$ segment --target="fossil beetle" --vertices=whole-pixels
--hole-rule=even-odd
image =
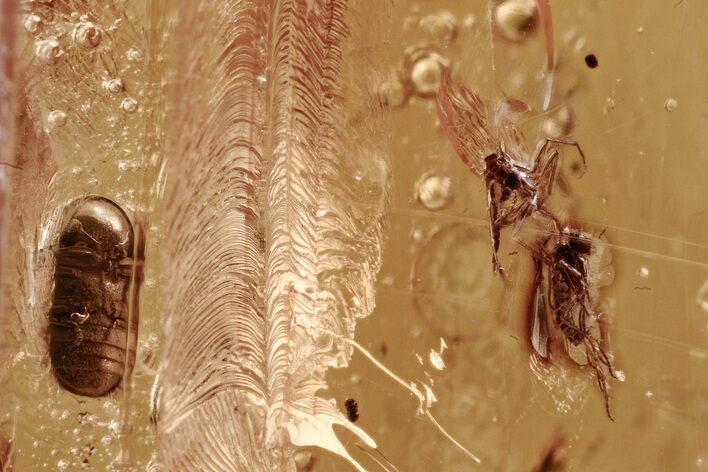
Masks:
[[[87,196],[67,208],[67,216],[63,222],[56,257],[53,299],[49,314],[49,348],[53,374],[63,388],[75,394],[91,397],[101,397],[113,391],[120,383],[125,372],[131,372],[134,363],[137,332],[137,303],[142,267],[142,242],[136,234],[126,213],[112,201],[98,196]],[[134,306],[134,318],[129,322],[129,308]],[[131,279],[135,273],[134,287],[131,291]]]

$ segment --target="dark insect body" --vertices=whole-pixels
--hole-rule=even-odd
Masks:
[[[609,357],[601,346],[602,332],[602,314],[596,306],[592,292],[590,258],[595,256],[596,246],[590,237],[578,231],[566,228],[558,235],[554,235],[539,243],[533,254],[536,268],[530,317],[530,341],[535,352],[543,359],[549,359],[551,345],[558,340],[568,358],[573,360],[569,354],[570,346],[580,347],[589,366],[594,370],[598,386],[604,397],[607,415],[612,419],[609,407],[609,401],[607,377],[617,378]]]
[[[345,406],[347,413],[348,419],[352,422],[356,422],[359,418],[359,410],[358,403],[353,399],[350,398],[345,400]]]
[[[584,58],[585,62],[588,67],[593,69],[599,66],[599,62],[597,58],[594,54],[589,54]]]
[[[455,83],[446,74],[438,98],[438,111],[443,129],[463,161],[476,173],[484,178],[487,191],[487,202],[493,257],[493,270],[504,275],[504,270],[498,259],[501,229],[513,225],[513,236],[517,234],[528,216],[538,214],[553,222],[556,230],[560,229],[559,220],[543,206],[552,192],[559,158],[557,144],[573,146],[578,150],[585,166],[585,157],[577,142],[546,138],[533,154],[528,151],[523,135],[509,118],[509,103],[516,103],[508,100],[505,106],[494,106],[466,87]]]
[[[550,195],[553,187],[559,154],[553,147],[552,143],[562,143],[578,146],[574,143],[547,139],[535,155],[532,167],[515,161],[505,154],[501,147],[493,154],[488,155],[485,159],[486,165],[484,176],[487,189],[487,203],[490,225],[490,234],[493,250],[493,270],[503,274],[504,270],[498,259],[501,229],[508,226],[513,226],[513,237],[517,234],[527,217],[537,213],[552,221],[557,230],[561,225],[556,217],[543,206]]]
[[[565,442],[564,438],[561,434],[556,433],[549,444],[544,449],[536,465],[533,467],[531,472],[561,472],[566,469],[566,462],[564,459],[564,452]]]
[[[123,210],[111,201],[101,197],[88,196],[69,208],[70,216],[64,220],[56,254],[53,301],[49,313],[49,350],[53,373],[59,384],[69,392],[88,397],[100,397],[111,393],[120,383],[125,372],[131,372],[134,363],[137,332],[137,301],[142,269],[142,241],[138,240],[138,250],[135,254],[136,234],[128,217]],[[129,320],[129,305],[136,307],[133,319]],[[132,274],[135,286],[131,291]]]

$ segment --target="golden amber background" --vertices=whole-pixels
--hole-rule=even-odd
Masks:
[[[417,401],[357,352],[348,368],[330,372],[330,394],[343,406],[345,398],[356,398],[360,408],[359,424],[377,440],[380,450],[400,471],[531,470],[556,437],[563,437],[562,470],[699,470],[708,468],[708,204],[705,193],[708,176],[708,89],[705,84],[708,62],[707,3],[695,0],[553,1],[552,8],[558,63],[552,106],[569,105],[573,111],[573,134],[588,156],[588,173],[580,179],[571,169],[576,156],[565,150],[563,168],[571,189],[568,199],[573,220],[595,234],[605,229],[616,277],[604,292],[616,365],[626,376],[624,383],[612,382],[611,401],[615,422],[605,417],[601,398],[588,372],[559,379],[548,388],[532,369],[523,329],[531,266],[526,256],[505,238],[501,253],[514,278],[506,287],[491,272],[483,182],[465,168],[439,130],[432,100],[419,97],[381,112],[385,145],[391,156],[393,191],[375,312],[358,324],[356,339],[402,378],[431,384],[438,400],[431,411],[448,432],[483,460],[478,467],[422,416],[416,415]],[[385,84],[398,74],[408,47],[425,47],[447,59],[459,78],[497,100],[508,94],[529,103],[531,111],[524,119],[524,130],[532,143],[547,116],[542,113],[545,47],[540,28],[519,43],[504,42],[490,31],[486,1],[387,1],[370,0],[352,3],[346,80]],[[78,403],[49,384],[46,364],[31,355],[14,359],[4,411],[19,418],[15,430],[16,470],[57,470],[62,459],[73,461],[87,444],[97,448],[90,462],[92,470],[104,470],[118,450],[111,428],[121,398]],[[145,471],[155,448],[147,413],[155,362],[150,358],[135,371],[133,432],[129,436],[135,469]],[[150,266],[141,304],[140,352],[159,346],[159,263]],[[415,191],[420,178],[430,172],[450,177],[453,198],[444,209],[432,211],[419,204]],[[121,189],[140,187],[140,176],[99,162],[97,185],[78,177],[65,183],[117,196],[116,177],[122,174]],[[445,10],[453,14],[460,30],[448,45],[420,29],[420,19]],[[349,470],[345,461],[312,449],[316,471]],[[441,337],[448,346],[442,355],[447,367],[440,372],[429,363],[430,350],[439,350]],[[147,255],[158,254],[162,235],[158,224],[147,229],[152,237]],[[375,470],[375,463],[342,433],[344,442],[357,458]],[[600,60],[597,69],[587,69],[582,58],[592,52]],[[144,21],[155,20],[163,11],[146,9]],[[38,397],[23,395],[30,381]],[[671,112],[665,104],[670,98],[679,105]],[[86,156],[73,156],[79,166]]]

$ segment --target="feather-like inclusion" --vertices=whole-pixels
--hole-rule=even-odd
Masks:
[[[163,361],[160,371],[159,442],[165,470],[253,471],[260,470],[294,470],[293,446],[314,445],[342,455],[361,471],[333,433],[334,423],[347,428],[373,448],[374,441],[350,421],[323,394],[327,368],[347,366],[356,321],[373,310],[374,282],[381,258],[381,226],[386,205],[388,169],[381,154],[366,144],[347,140],[342,132],[348,117],[343,95],[342,46],[346,36],[346,3],[342,0],[244,0],[233,2],[180,2],[176,30],[178,57],[164,168],[166,217],[166,298]]]

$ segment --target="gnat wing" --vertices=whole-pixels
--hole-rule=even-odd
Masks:
[[[549,340],[547,310],[546,298],[547,284],[543,272],[543,264],[541,260],[535,258],[535,274],[533,284],[533,297],[531,301],[530,312],[530,339],[531,345],[537,354],[544,359],[548,359],[548,348]]]
[[[509,113],[505,108],[499,108],[496,113],[493,128],[496,142],[500,143],[506,155],[512,160],[529,166],[533,165],[524,134],[519,130]]]
[[[496,151],[499,144],[492,129],[493,112],[489,103],[472,90],[451,78],[450,73],[446,72],[443,76],[440,90],[437,97],[437,109],[442,129],[459,156],[470,169],[481,175],[485,170],[484,157]]]

